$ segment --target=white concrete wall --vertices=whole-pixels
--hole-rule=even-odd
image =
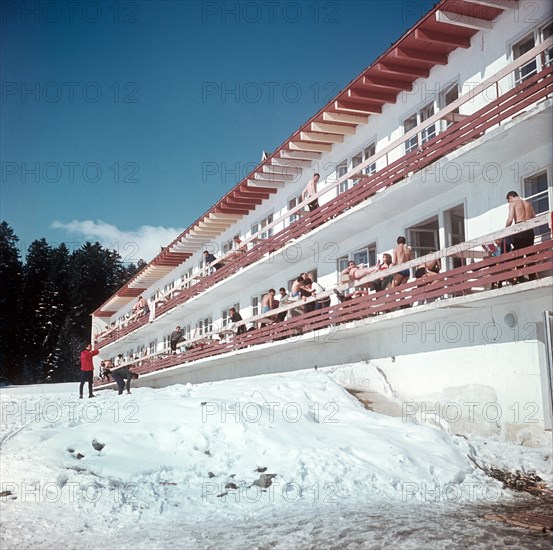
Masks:
[[[415,174],[407,181],[377,196],[367,208],[366,223],[351,226],[349,235],[336,239],[337,251],[327,262],[334,238],[331,231],[321,232],[319,261],[315,261],[313,240],[301,249],[303,256],[298,261],[281,264],[273,271],[259,269],[259,276],[241,283],[238,277],[224,283],[229,289],[224,296],[209,291],[215,298],[201,308],[193,302],[169,313],[165,319],[143,329],[139,335],[127,338],[128,343],[110,345],[114,353],[124,351],[124,347],[136,347],[135,340],[145,343],[156,337],[160,340],[178,323],[195,325],[197,320],[212,315],[214,322],[220,317],[222,309],[239,302],[243,317],[251,315],[251,298],[266,292],[271,286],[277,289],[302,271],[317,268],[321,285],[330,286],[336,283],[336,258],[375,242],[378,254],[388,251],[394,246],[397,235],[405,233],[405,229],[436,214],[442,216],[443,211],[459,204],[465,207],[467,240],[503,227],[507,214],[505,195],[511,188],[521,192],[521,178],[551,165],[551,127],[546,122],[541,126],[550,130],[534,144],[526,132],[537,132],[531,128],[521,132],[520,119],[512,123],[512,132],[501,129],[490,132],[487,147],[469,145],[438,162],[436,167]],[[436,97],[453,82],[457,81],[466,88],[486,78],[511,61],[511,45],[552,15],[551,3],[521,0],[518,10],[508,10],[496,20],[492,31],[476,33],[468,50],[460,48],[450,54],[448,65],[434,67],[428,79],[416,81],[413,91],[400,96],[396,104],[385,106],[382,114],[371,116],[367,125],[361,125],[354,136],[346,136],[343,144],[334,145],[331,153],[323,155],[321,160],[288,185],[226,231],[210,246],[218,246],[236,234],[247,235],[253,223],[270,212],[285,212],[288,198],[300,192],[313,172],[318,170],[324,178],[333,173],[337,164],[356,153],[377,137],[379,148],[404,134],[401,126],[404,118]],[[199,250],[192,258],[174,270],[143,294],[148,297],[169,282],[178,278],[190,267],[198,265],[201,254]],[[463,168],[453,179],[447,175],[455,163]],[[111,321],[132,309],[133,301],[118,312]],[[484,104],[475,102],[466,108],[473,111]],[[387,209],[389,216],[382,216],[381,209]]]
[[[527,445],[541,444],[549,437],[544,430],[550,423],[548,403],[552,395],[543,393],[542,382],[546,370],[543,319],[542,314],[545,309],[553,309],[552,278],[536,282],[531,291],[510,287],[496,292],[494,297],[467,296],[369,318],[283,341],[277,341],[145,375],[137,381],[138,385],[161,387],[177,383],[198,383],[271,373],[365,362],[340,383],[377,392],[396,402],[406,417],[441,425],[456,433],[496,436]]]

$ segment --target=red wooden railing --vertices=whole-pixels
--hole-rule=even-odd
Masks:
[[[304,214],[294,223],[256,245],[212,274],[205,277],[195,284],[185,289],[156,309],[156,318],[198,295],[241,269],[258,261],[268,253],[273,253],[283,248],[287,243],[304,235],[373,196],[378,192],[401,181],[411,173],[421,170],[470,141],[479,137],[488,129],[543,99],[553,92],[553,66],[550,65],[463,120],[453,124],[446,130],[424,144],[423,148],[407,154],[370,176],[363,175],[355,176],[359,183],[329,202],[323,204],[315,210]],[[126,326],[113,330],[105,337],[100,339],[95,347],[102,348],[113,342],[118,340],[148,323],[148,316],[144,315]]]
[[[229,342],[221,342],[213,341],[199,345],[191,350],[173,355],[159,356],[153,359],[144,358],[133,366],[133,371],[142,374],[153,372],[202,359],[269,342],[286,339],[310,332],[414,306],[440,298],[448,298],[489,291],[492,286],[515,281],[519,277],[529,276],[533,278],[551,274],[553,269],[553,249],[549,240],[528,248],[514,251],[495,257],[491,257],[438,274],[429,279],[415,280],[394,288],[372,293],[280,322],[271,324],[241,335],[234,335]],[[98,380],[97,385],[105,384]]]

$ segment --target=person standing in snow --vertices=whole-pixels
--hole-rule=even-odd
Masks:
[[[132,379],[138,379],[139,375],[137,373],[133,373],[128,367],[121,367],[111,371],[111,374],[114,380],[117,384],[118,390],[118,394],[121,395],[126,385],[127,394],[131,394],[130,388]]]
[[[79,398],[83,399],[83,389],[85,382],[88,382],[89,398],[95,397],[92,392],[93,376],[94,369],[93,362],[93,357],[99,354],[99,350],[92,350],[92,345],[88,343],[80,355],[81,368],[80,371],[80,377]]]

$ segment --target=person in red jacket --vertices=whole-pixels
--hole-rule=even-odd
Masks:
[[[80,355],[81,367],[80,378],[79,397],[83,399],[83,389],[85,382],[88,382],[89,398],[95,397],[92,392],[93,376],[94,367],[93,364],[93,357],[99,354],[99,350],[92,350],[92,345],[88,343]]]

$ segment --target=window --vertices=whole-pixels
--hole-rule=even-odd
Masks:
[[[351,167],[354,168],[363,162],[363,154],[364,153],[360,152],[359,153],[353,156],[351,160]]]
[[[340,279],[340,275],[342,271],[348,267],[348,264],[349,260],[348,256],[344,256],[340,258],[338,258],[337,262],[338,276],[338,280]]]
[[[516,70],[515,75],[515,85],[519,84],[537,72],[537,64],[536,59],[532,59],[527,63]],[[513,56],[515,60],[520,57],[525,53],[530,50],[535,46],[535,40],[534,33],[531,34],[520,41],[513,46]]]
[[[300,194],[288,200],[288,210],[291,210],[301,203],[301,194]],[[290,224],[299,219],[299,216],[296,212],[289,217],[289,222]]]
[[[183,273],[182,278],[183,282],[185,280],[187,281],[184,285],[185,288],[189,288],[193,282],[191,278],[192,278],[193,273],[193,269],[192,267],[187,270],[187,271]]]
[[[157,339],[154,340],[149,342],[148,348],[149,352],[149,354],[153,354],[156,353],[158,341]]]
[[[451,104],[459,98],[459,87],[457,83],[445,89],[445,90],[441,95],[441,99],[440,103],[443,108]],[[455,116],[459,114],[459,107],[447,115],[447,119],[442,121],[446,129],[454,122]]]
[[[552,36],[553,32],[553,22],[548,23],[541,31],[541,40],[542,42],[546,40]],[[549,48],[547,51],[546,49],[544,53],[543,66],[547,66],[551,64],[553,57],[553,48]]]
[[[436,124],[432,124],[432,125],[425,128],[421,131],[420,136],[421,140],[421,144],[423,144],[435,137],[436,133]],[[435,111],[433,102],[423,108],[420,112],[420,122],[423,122],[433,116]]]
[[[198,321],[198,336],[202,336],[212,331],[213,329],[213,323],[211,315],[210,317],[205,318]]]
[[[512,47],[513,59],[517,59],[537,45],[548,39],[553,33],[553,22],[549,22],[548,24],[540,28],[535,29],[532,33],[526,36]],[[515,71],[515,85],[519,84],[530,77],[535,74],[545,66],[550,65],[553,55],[553,48],[550,48],[543,52],[542,56],[532,59]]]
[[[524,179],[523,186],[523,193],[526,200],[531,203],[536,214],[535,215],[550,211],[549,203],[548,174],[546,170],[537,174],[531,176]],[[545,240],[549,238],[550,232],[548,225],[546,223],[545,225],[535,228],[535,235],[541,237],[541,240]]]
[[[273,222],[273,215],[272,213],[258,222],[252,225],[251,230],[251,234],[254,235]],[[267,239],[273,235],[273,228],[269,228],[268,230],[262,232],[258,237],[262,239]]]
[[[335,173],[336,175],[336,182],[343,176],[347,173],[347,161],[343,161],[343,162],[337,165]],[[337,192],[339,194],[344,192],[348,190],[349,186],[349,180],[345,180],[339,184]]]
[[[239,304],[237,303],[232,306],[230,306],[222,311],[222,327],[223,329],[227,327],[231,323],[229,311],[231,307],[235,307],[234,308],[238,313],[239,311]]]
[[[363,264],[370,266],[374,266],[376,263],[376,244],[371,245],[363,248],[353,252],[351,258],[354,261],[356,265]]]
[[[373,143],[366,147],[351,158],[351,167],[352,169],[356,167],[369,158],[375,154],[375,144]],[[368,175],[372,174],[376,172],[376,163],[372,163],[365,167],[362,171],[363,174]],[[356,180],[352,180],[351,179],[352,183],[356,183]]]
[[[416,113],[405,119],[403,124],[404,128],[404,133],[406,134],[418,125],[433,116],[435,112],[434,103],[432,102],[421,109]],[[435,123],[425,128],[418,134],[408,139],[405,143],[405,152],[407,153],[411,152],[421,145],[433,138],[436,134],[436,123]]]
[[[404,121],[404,134],[406,134],[410,131],[417,126],[417,114],[411,116]],[[418,145],[417,135],[414,135],[405,142],[405,152],[408,153],[416,149]]]
[[[164,286],[164,290],[163,288],[164,293],[167,293],[173,289],[175,285],[175,281],[172,281]]]
[[[252,308],[252,316],[257,316],[260,312],[260,307],[262,299],[262,297],[258,296],[254,296],[256,297],[252,297],[252,302],[251,300]]]
[[[376,154],[376,145],[373,143],[364,149],[363,154],[363,161],[365,161]],[[374,161],[365,167],[363,173],[367,175],[370,175],[376,172],[376,164]]]

